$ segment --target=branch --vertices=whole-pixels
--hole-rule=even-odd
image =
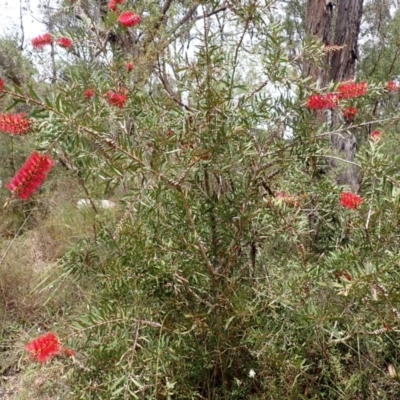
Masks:
[[[218,13],[226,10],[227,8],[227,6],[223,6],[209,13],[204,14],[200,16],[196,17],[196,20],[200,20],[206,18],[207,18]]]

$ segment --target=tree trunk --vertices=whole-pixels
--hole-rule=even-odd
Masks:
[[[339,50],[334,52],[326,66],[324,71],[314,72],[318,67],[309,67],[305,65],[304,74],[313,76],[314,81],[322,82],[325,85],[328,79],[335,82],[340,82],[344,80],[354,79],[356,63],[358,56],[358,36],[360,28],[362,13],[363,0],[338,0],[338,4],[334,39],[330,41],[333,4],[328,0],[308,0],[307,9],[306,29],[308,34],[316,36],[322,40],[324,44],[333,44],[344,47]],[[357,141],[354,130],[350,128],[347,133],[343,132],[332,135],[332,146],[337,155],[347,161],[353,161],[357,150]],[[337,179],[338,184],[351,186],[353,190],[357,190],[358,186],[358,178],[359,172],[357,167],[352,164],[344,162],[339,166],[337,162],[330,164],[334,168],[341,167]],[[334,127],[337,127],[340,123],[340,116],[337,112],[332,118]]]
[[[306,33],[309,35],[320,38],[325,45],[330,44],[330,37],[332,21],[333,7],[325,4],[325,1],[317,0],[308,0],[307,8],[306,27]],[[323,86],[327,83],[328,73],[329,66],[328,68],[329,55],[327,53],[326,60],[326,69],[311,63],[305,62],[303,68],[303,77],[311,76],[315,82],[317,82]]]
[[[340,0],[336,22],[336,26],[333,44],[344,46],[341,50],[334,52],[331,60],[330,79],[336,82],[340,82],[344,80],[354,79],[356,61],[358,58],[358,38],[362,14],[362,10],[363,0]]]

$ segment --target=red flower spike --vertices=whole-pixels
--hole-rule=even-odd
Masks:
[[[37,338],[30,342],[25,346],[25,350],[31,353],[32,357],[38,361],[42,363],[46,362],[56,355],[60,353],[61,349],[59,340],[55,334],[50,332],[43,335]]]
[[[126,65],[126,70],[127,68],[128,72],[131,72],[134,68],[134,64],[132,62],[128,62]]]
[[[400,90],[400,86],[396,83],[398,82],[392,81],[388,81],[390,82],[387,82],[386,86],[388,91],[390,92],[394,92]]]
[[[117,10],[117,5],[122,5],[124,2],[124,0],[111,0],[108,6],[108,8],[112,11],[116,12]]]
[[[354,119],[357,115],[358,114],[358,110],[356,108],[352,107],[350,107],[343,109],[342,112],[345,119],[350,122],[354,120]]]
[[[95,90],[91,88],[86,89],[83,93],[83,96],[88,99],[90,99],[94,97],[95,95]]]
[[[309,97],[309,98],[307,102],[307,108],[312,109],[318,110],[327,109],[333,109],[337,107],[339,102],[338,96],[334,94],[326,94],[322,95],[318,94],[314,94]]]
[[[0,93],[3,89],[4,85],[4,82],[1,78],[0,80]]]
[[[60,46],[60,47],[67,48],[67,49],[72,47],[72,40],[68,38],[64,37],[57,39],[56,44]]]
[[[41,35],[31,39],[32,46],[36,49],[40,49],[47,45],[51,45],[53,41],[53,40],[52,36],[48,33]]]
[[[345,99],[363,96],[367,93],[368,87],[366,82],[360,82],[358,83],[345,83],[341,84],[338,88],[338,95],[340,99]]]
[[[75,355],[75,351],[71,349],[64,347],[61,349],[61,353],[66,356],[69,357],[74,357]]]
[[[350,192],[342,192],[340,196],[340,204],[344,207],[350,209],[357,209],[359,205],[363,204],[363,199],[359,196]]]
[[[382,134],[380,131],[376,130],[371,133],[370,138],[373,142],[377,143],[381,140]]]
[[[33,123],[31,119],[25,117],[24,112],[19,114],[0,114],[0,131],[4,133],[15,135],[22,135],[27,134],[30,130]]]
[[[122,108],[124,107],[126,102],[128,101],[128,97],[124,94],[119,93],[110,91],[105,94],[106,99],[109,104],[117,107]]]
[[[24,200],[29,199],[38,188],[42,185],[46,178],[48,173],[55,164],[49,155],[41,155],[37,152],[32,153],[32,154],[10,182],[5,186],[20,199]]]
[[[137,25],[141,22],[141,17],[137,14],[136,14],[132,11],[126,11],[128,12],[121,13],[121,14],[118,19],[118,22],[123,26],[127,28],[129,27],[133,27]]]

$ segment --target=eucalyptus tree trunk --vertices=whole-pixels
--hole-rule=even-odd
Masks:
[[[330,44],[331,29],[333,12],[333,7],[325,5],[325,1],[317,0],[308,0],[307,6],[306,29],[306,33],[309,35],[320,38],[325,45]],[[307,77],[311,76],[315,82],[317,82],[321,85],[325,85],[329,76],[329,54],[327,54],[323,67],[310,63],[306,61],[303,66],[303,76]]]
[[[340,50],[334,52],[330,57],[328,52],[325,68],[318,70],[318,66],[309,66],[305,63],[303,73],[307,76],[312,76],[314,81],[325,84],[329,81],[339,82],[354,79],[356,63],[358,56],[358,37],[362,14],[363,0],[339,0],[335,6],[331,1],[308,0],[307,6],[306,29],[309,35],[317,36],[326,44],[332,44],[340,46]],[[350,163],[354,160],[357,149],[357,140],[354,129],[350,128],[345,131],[332,135],[332,148],[342,158],[347,161],[339,165],[335,162],[330,165],[334,168],[341,167],[337,179],[338,184],[351,186],[353,190],[357,190],[359,172],[357,167]],[[337,113],[331,118],[335,128],[339,125],[341,116]],[[333,32],[331,28],[333,17],[336,22]]]

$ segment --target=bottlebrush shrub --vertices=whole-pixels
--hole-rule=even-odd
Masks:
[[[398,314],[399,229],[398,162],[395,146],[376,146],[360,142],[356,160],[346,160],[331,148],[331,129],[346,137],[348,127],[327,126],[320,115],[298,106],[311,83],[297,74],[299,60],[284,56],[286,33],[276,24],[264,24],[270,15],[266,7],[254,7],[246,0],[226,9],[226,17],[236,33],[225,41],[207,15],[218,9],[218,1],[202,14],[209,29],[196,29],[195,53],[185,54],[185,48],[192,46],[192,32],[179,24],[192,2],[180,2],[178,8],[172,6],[160,23],[156,14],[153,28],[133,36],[119,29],[118,40],[109,44],[100,63],[93,48],[104,49],[104,39],[82,29],[75,30],[86,63],[70,54],[62,71],[67,78],[47,87],[48,97],[28,95],[25,103],[34,105],[31,115],[39,114],[37,140],[43,148],[50,146],[69,161],[90,194],[121,196],[121,213],[115,217],[97,215],[87,236],[71,248],[60,261],[68,274],[91,284],[90,291],[96,292],[86,312],[74,325],[74,335],[80,343],[81,365],[76,365],[70,387],[76,399],[156,398],[262,399],[268,396],[275,399],[318,398],[365,398],[365,392],[376,398],[397,398],[399,390],[385,369],[389,362],[400,365],[400,356],[393,350],[398,340],[399,321]],[[342,206],[339,191],[352,192],[337,185],[330,161],[346,162],[361,170],[360,199],[348,198]],[[360,127],[351,127],[359,138],[367,136],[376,101],[371,94],[358,101]],[[323,96],[310,105],[312,109],[335,108],[332,115],[340,117],[336,97]],[[82,93],[90,82],[100,94],[114,87],[104,99],[89,105]],[[142,56],[136,67],[135,80],[123,69],[123,59]],[[115,98],[118,112],[111,112],[106,99],[128,95],[118,90],[122,85],[129,90],[129,109],[125,99]],[[248,58],[258,65],[257,74],[239,73]],[[244,47],[240,40],[247,35],[250,25],[255,38]],[[385,116],[388,110],[379,98],[376,115]],[[103,22],[107,30],[118,17],[110,13]],[[267,83],[283,89],[279,96],[272,96]],[[335,274],[345,268],[352,280]],[[384,323],[395,328],[383,333]],[[97,9],[91,20],[98,21]],[[20,91],[14,97],[21,101]]]
[[[31,39],[32,46],[36,49],[40,49],[48,45],[51,45],[53,41],[51,34],[47,33],[42,35],[41,35]]]
[[[0,132],[6,133],[14,135],[24,135],[28,133],[31,129],[33,122],[31,119],[27,118],[23,112],[19,114],[0,114]]]
[[[13,178],[6,186],[12,193],[20,199],[25,200],[29,199],[38,188],[42,185],[46,178],[48,173],[54,165],[54,162],[49,155],[41,155],[37,152],[33,152],[26,162]]]

